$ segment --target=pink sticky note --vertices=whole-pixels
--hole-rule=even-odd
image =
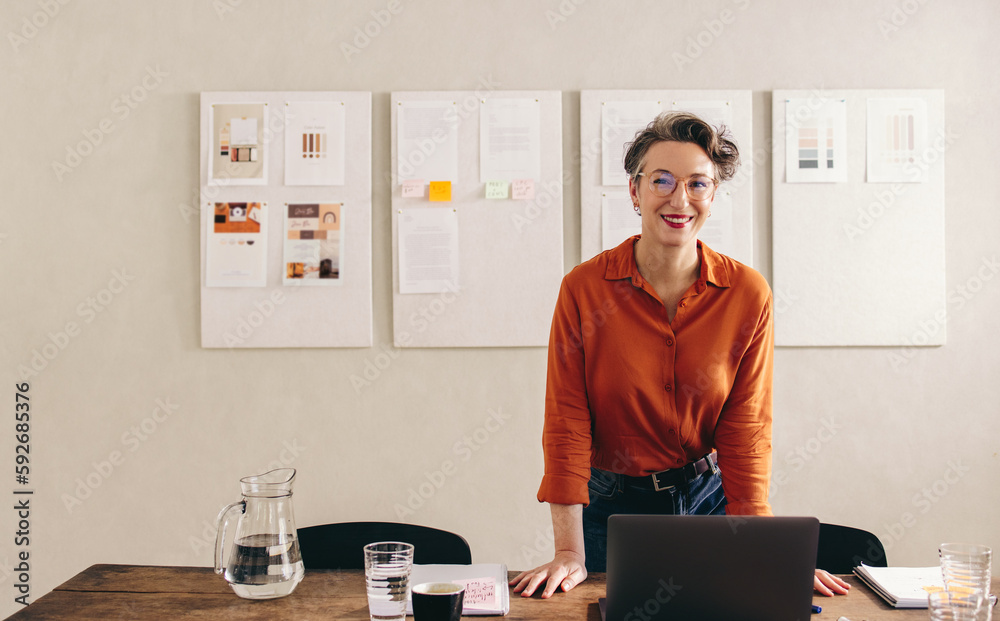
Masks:
[[[535,195],[534,179],[514,179],[511,183],[511,195],[513,200],[533,200]]]
[[[463,608],[467,609],[498,610],[496,582],[494,577],[487,577],[485,578],[457,580],[452,581],[465,587],[465,592],[463,600]]]
[[[425,182],[421,179],[411,179],[402,181],[402,197],[421,198],[424,196],[424,190]]]

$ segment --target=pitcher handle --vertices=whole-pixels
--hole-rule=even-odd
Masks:
[[[215,574],[222,574],[224,570],[223,558],[224,554],[223,547],[225,539],[225,532],[229,522],[229,513],[238,506],[241,510],[241,515],[246,511],[246,501],[242,500],[231,504],[224,508],[219,514],[217,520],[217,537],[215,551]]]

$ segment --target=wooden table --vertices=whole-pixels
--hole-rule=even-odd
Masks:
[[[93,565],[9,618],[17,620],[57,619],[94,620],[120,619],[127,620],[161,619],[262,620],[300,619],[365,621],[369,619],[362,571],[307,570],[305,578],[292,595],[274,600],[251,601],[238,598],[221,577],[208,568],[111,565]],[[549,600],[511,595],[511,612],[505,619],[558,621],[567,620],[601,621],[597,600],[605,595],[605,574],[595,574],[568,593],[559,593]],[[871,591],[851,576],[846,579],[853,587],[849,595],[833,598],[815,597],[813,601],[824,609],[812,619],[836,621],[842,615],[853,621],[906,621],[927,618],[927,610],[893,610]],[[994,580],[994,592],[1000,591],[1000,577]]]

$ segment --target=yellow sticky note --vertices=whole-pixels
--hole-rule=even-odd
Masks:
[[[429,200],[433,202],[450,202],[452,190],[451,185],[451,181],[431,181],[429,187]]]
[[[504,199],[508,198],[508,183],[505,181],[487,181],[486,186],[486,199]]]

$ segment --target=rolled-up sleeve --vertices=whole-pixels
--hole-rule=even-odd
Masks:
[[[592,439],[592,425],[585,378],[585,356],[582,337],[579,305],[574,297],[567,277],[563,281],[556,305],[550,334],[543,434],[544,474],[537,496],[539,501],[560,504],[589,504],[588,482],[590,477]]]
[[[748,324],[746,332],[747,346],[740,360],[732,389],[722,409],[715,431],[715,440],[727,503],[726,512],[733,515],[773,515],[768,501],[769,483],[771,474],[773,385],[773,299],[768,296],[756,325]]]

